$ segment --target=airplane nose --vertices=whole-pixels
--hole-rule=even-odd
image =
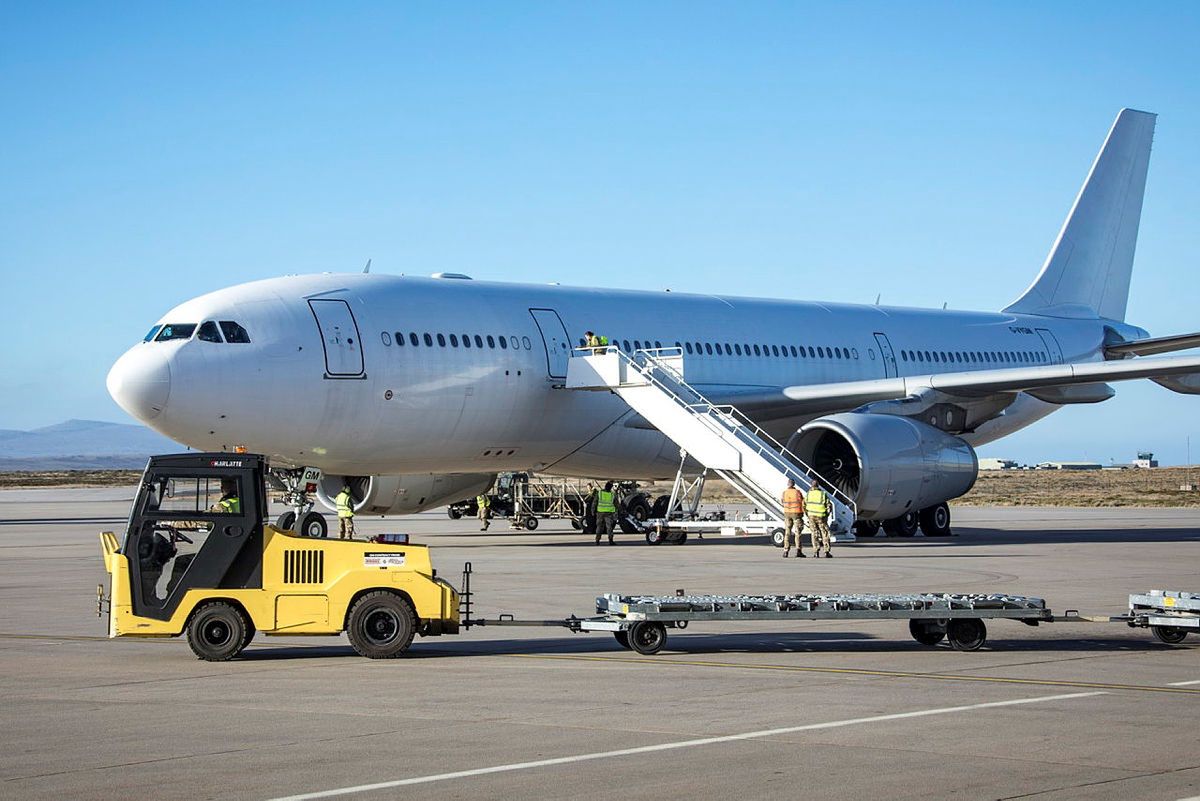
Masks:
[[[106,384],[111,397],[130,415],[142,421],[152,420],[162,412],[169,398],[171,377],[169,364],[165,356],[156,347],[141,345],[133,348],[120,357],[108,373]]]

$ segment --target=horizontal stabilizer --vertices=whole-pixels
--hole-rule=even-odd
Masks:
[[[1110,356],[1123,356],[1128,355],[1141,356],[1154,355],[1200,347],[1200,333],[1187,334],[1139,340],[1105,346],[1105,353]]]

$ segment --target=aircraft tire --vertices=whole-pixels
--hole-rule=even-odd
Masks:
[[[920,528],[926,537],[942,537],[951,535],[951,516],[948,504],[942,503],[921,510],[919,514]]]
[[[304,536],[315,538],[328,538],[328,524],[325,518],[322,514],[315,512],[309,512],[304,518],[300,533]]]
[[[883,528],[890,536],[907,537],[912,537],[916,534],[919,524],[918,516],[916,512],[909,512],[904,515],[883,522]]]
[[[293,529],[295,521],[295,513],[292,511],[288,511],[281,514],[276,520],[275,527],[281,530],[289,531]]]

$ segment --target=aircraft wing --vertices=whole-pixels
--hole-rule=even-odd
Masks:
[[[1105,346],[1106,353],[1117,356],[1133,355],[1138,356],[1152,355],[1200,347],[1200,332],[1187,334],[1138,340]]]
[[[903,398],[931,389],[950,395],[975,398],[998,394],[1144,378],[1163,379],[1200,373],[1200,356],[1157,357],[960,372],[859,381],[785,387],[782,393],[788,401],[776,401],[792,414],[809,414],[848,410],[870,402]]]

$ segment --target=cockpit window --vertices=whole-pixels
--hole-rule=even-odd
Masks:
[[[220,321],[220,327],[225,337],[226,342],[244,344],[251,341],[245,329],[239,324],[233,321]]]
[[[154,340],[160,342],[164,341],[191,338],[197,327],[196,324],[164,324]]]
[[[221,343],[222,339],[216,325],[213,321],[206,321],[201,324],[197,335],[197,339],[208,342]]]
[[[161,326],[156,324],[152,327],[143,340],[145,342],[149,342],[153,340],[155,336],[160,330]]]

